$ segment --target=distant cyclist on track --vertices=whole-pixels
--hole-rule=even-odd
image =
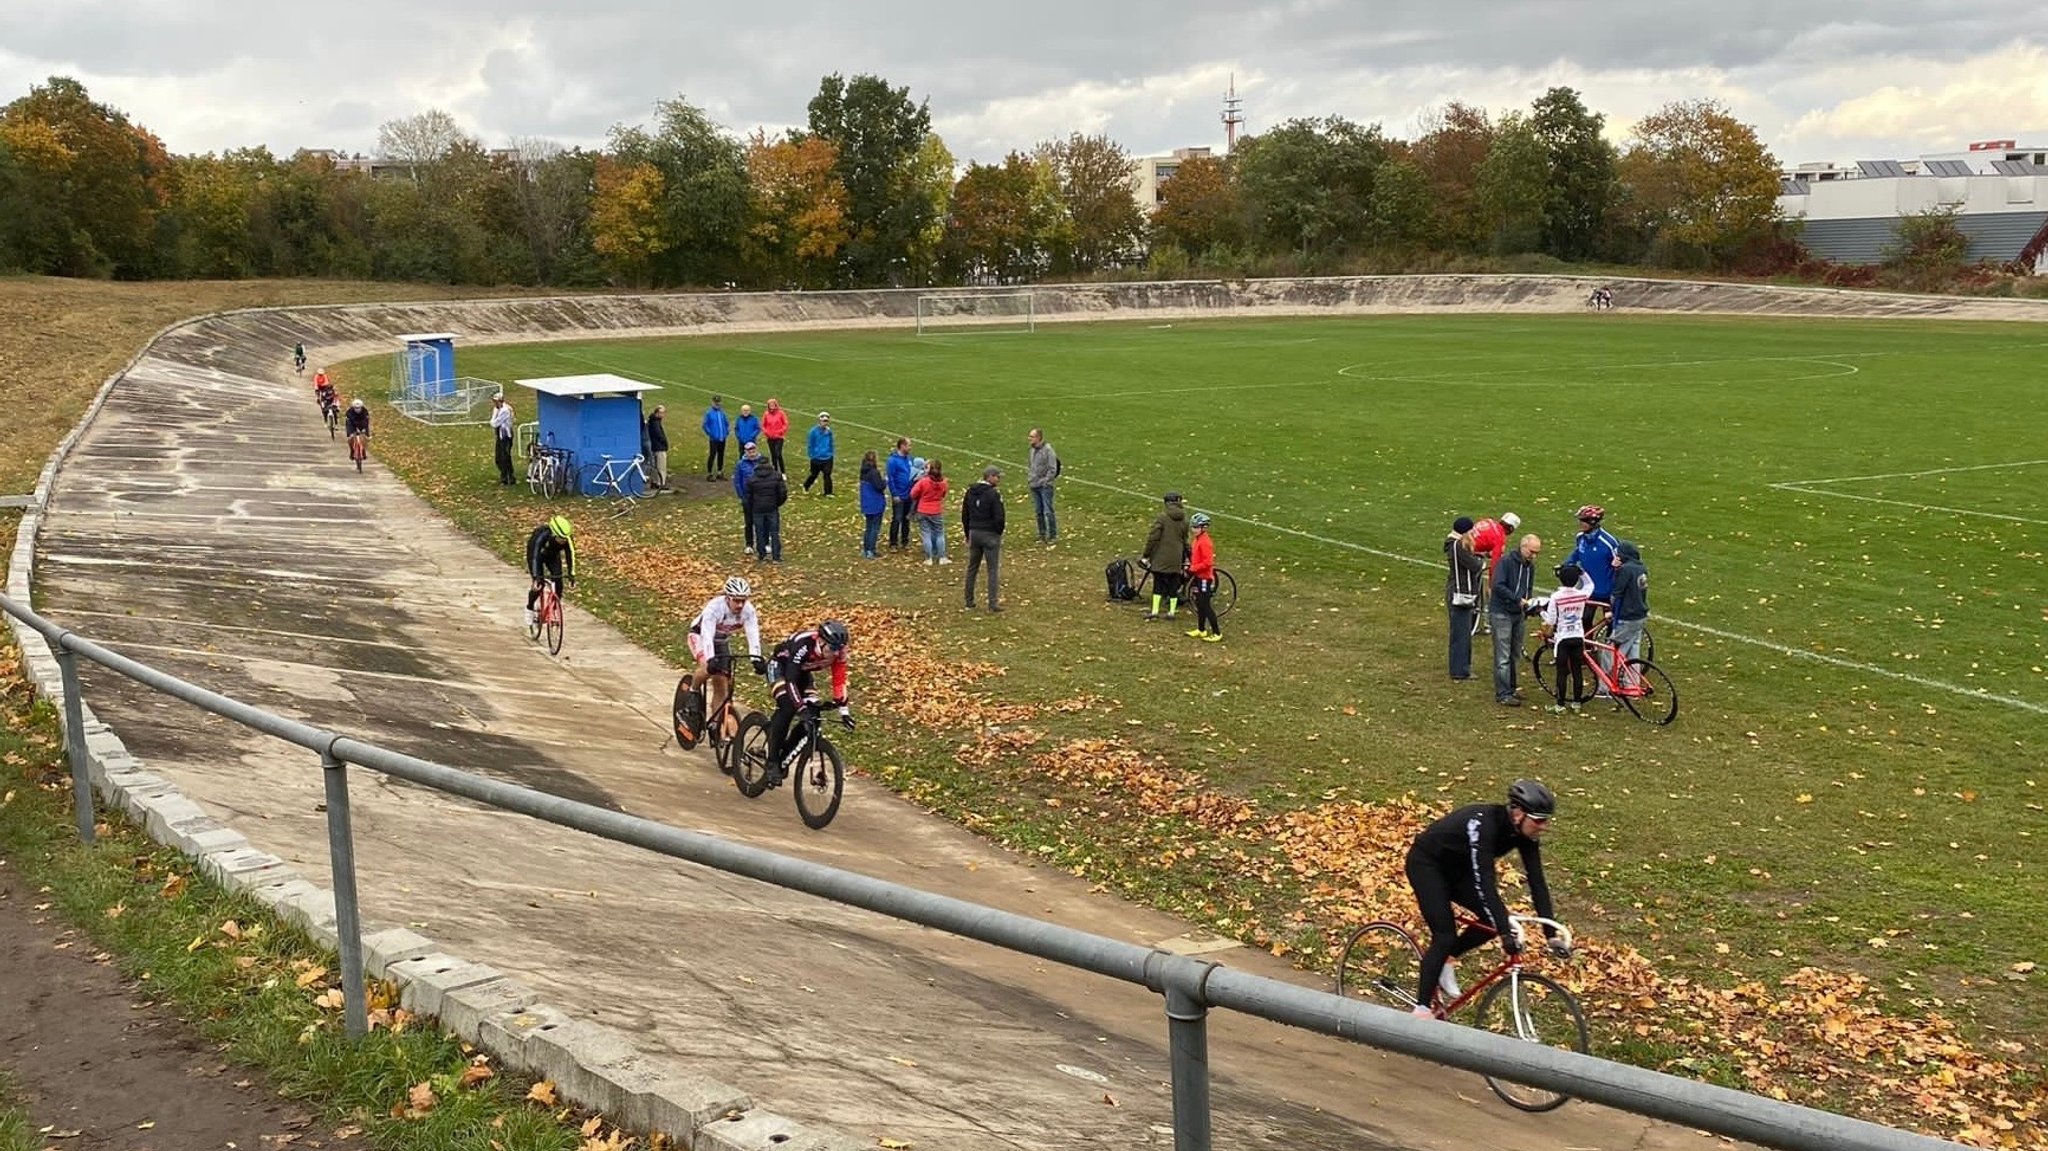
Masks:
[[[552,583],[556,596],[562,597],[565,579],[572,586],[576,578],[572,523],[565,515],[556,515],[533,531],[528,538],[526,549],[527,570],[533,582],[526,602],[525,621],[530,631],[536,624],[536,610],[544,580]]]

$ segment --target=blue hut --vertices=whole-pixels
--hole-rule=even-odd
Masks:
[[[540,445],[573,453],[570,463],[579,493],[586,495],[598,495],[597,471],[607,457],[626,462],[640,455],[644,418],[641,394],[660,387],[608,373],[514,381],[536,393],[537,441]],[[621,484],[630,495],[647,495],[639,475],[630,475]]]

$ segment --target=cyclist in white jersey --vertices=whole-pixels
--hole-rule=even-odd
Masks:
[[[751,660],[757,674],[765,671],[766,663],[761,650],[759,616],[750,601],[751,587],[745,578],[734,576],[726,581],[722,594],[710,600],[691,622],[687,645],[697,663],[692,675],[692,688],[702,688],[711,677],[718,677],[706,702],[707,715],[717,714],[731,688],[731,636],[744,631]],[[719,733],[721,738],[730,738],[735,731],[727,730]],[[735,717],[727,715],[727,728],[733,727]]]

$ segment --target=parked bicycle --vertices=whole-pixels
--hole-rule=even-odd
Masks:
[[[569,450],[534,443],[529,449],[529,461],[527,469],[527,481],[533,494],[546,498],[551,498],[562,494],[568,489],[573,455]]]
[[[1237,584],[1229,571],[1219,566],[1215,570],[1217,585],[1214,595],[1213,603],[1218,619],[1230,613],[1237,600]],[[1153,572],[1145,557],[1131,556],[1121,560],[1126,565],[1134,594],[1132,602],[1144,602],[1152,581]],[[1187,596],[1186,603],[1192,605],[1192,596]]]
[[[822,702],[814,698],[803,701],[788,748],[784,752],[779,772],[771,770],[767,760],[767,716],[755,711],[742,720],[737,741],[739,748],[734,774],[736,786],[748,799],[756,798],[786,779],[792,782],[797,810],[806,827],[822,830],[835,817],[844,793],[844,760],[835,745],[821,733]]]
[[[1678,715],[1679,699],[1674,683],[1662,669],[1645,658],[1624,659],[1614,644],[1589,638],[1584,641],[1581,659],[1588,672],[1580,681],[1582,693],[1585,678],[1592,681],[1595,695],[1566,700],[1558,682],[1554,648],[1549,642],[1540,642],[1530,661],[1532,673],[1540,687],[1559,705],[1579,706],[1592,699],[1607,698],[1623,706],[1639,718],[1659,726],[1671,724]]]
[[[625,461],[605,453],[597,463],[586,465],[582,472],[580,490],[602,498],[616,498],[622,501],[622,510],[628,510],[651,489],[643,467],[644,457],[636,455]]]
[[[564,639],[564,613],[561,598],[552,579],[542,579],[539,599],[529,631],[529,638],[539,640],[544,637],[550,655],[559,655]]]
[[[1523,946],[1447,1003],[1441,994],[1430,1007],[1438,1019],[1447,1020],[1475,1004],[1471,1024],[1488,1031],[1579,1053],[1588,1051],[1590,1038],[1583,1010],[1571,992],[1555,980],[1527,969],[1525,961],[1530,954],[1527,927],[1554,931],[1568,953],[1572,938],[1568,927],[1556,921],[1533,916],[1510,916],[1510,926]],[[1348,940],[1340,956],[1336,984],[1337,994],[1408,1012],[1421,1005],[1416,998],[1423,948],[1403,925],[1378,920],[1358,928]],[[1486,1082],[1499,1098],[1522,1111],[1547,1112],[1562,1106],[1570,1097],[1558,1092],[1487,1075]],[[1459,929],[1493,930],[1470,915],[1459,912]]]

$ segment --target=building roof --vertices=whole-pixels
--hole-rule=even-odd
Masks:
[[[394,337],[399,343],[406,344],[445,341],[451,341],[457,338],[455,333],[449,332],[427,333],[403,334]]]
[[[608,373],[520,380],[513,381],[518,385],[542,393],[559,397],[588,396],[602,394],[634,394],[661,389],[658,385],[643,382]]]
[[[1814,255],[1838,264],[1867,265],[1882,263],[1898,241],[1899,216],[1832,219],[1807,219],[1799,235],[1801,243]],[[1966,214],[1953,217],[1956,228],[1969,239],[1968,260],[1989,261],[2002,264],[2017,260],[2048,227],[2048,211],[2035,210],[2016,212]]]

